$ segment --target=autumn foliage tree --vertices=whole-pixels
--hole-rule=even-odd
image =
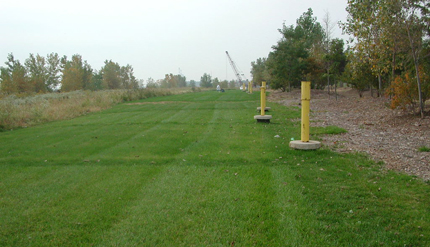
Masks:
[[[2,91],[10,94],[17,93],[33,92],[34,88],[31,82],[27,76],[27,71],[24,65],[22,65],[19,61],[14,58],[13,54],[9,54],[7,59],[9,60],[5,63],[8,67],[1,67],[1,73],[0,77],[2,82]]]
[[[414,110],[419,101],[418,94],[418,88],[416,85],[416,81],[415,74],[411,71],[407,71],[403,74],[398,76],[392,81],[391,85],[387,88],[386,93],[392,96],[390,107],[394,109],[398,107],[407,110],[408,106],[409,107]],[[430,98],[430,77],[428,72],[425,72],[424,67],[419,67],[419,76],[421,81],[423,82],[422,93],[421,95],[424,102]]]
[[[407,105],[414,106],[416,101],[416,89],[414,80],[411,76],[410,72],[406,72],[404,75],[398,76],[394,79],[390,86],[387,90],[389,94],[392,94],[392,98],[390,106],[393,109],[399,107],[406,109]]]
[[[341,25],[346,33],[353,35],[355,42],[353,48],[358,56],[367,60],[372,73],[378,80],[378,89],[381,90],[385,87],[389,87],[389,91],[393,96],[394,105],[409,101],[408,99],[400,100],[401,97],[409,97],[405,92],[405,85],[401,84],[400,81],[406,82],[411,79],[415,80],[415,86],[411,85],[416,93],[416,100],[421,117],[424,117],[424,96],[428,93],[422,90],[428,87],[425,84],[429,83],[421,79],[430,72],[422,65],[429,59],[423,59],[429,55],[425,50],[425,42],[429,37],[429,21],[430,17],[429,12],[430,3],[426,0],[349,0],[347,8],[349,15],[347,21]],[[389,83],[383,84],[384,80]]]
[[[47,71],[46,67],[45,58],[43,57],[38,54],[35,56],[31,53],[30,56],[25,62],[28,74],[28,78],[31,82],[35,92],[46,92],[47,90],[47,86],[46,88],[45,82],[47,79]]]
[[[30,54],[23,64],[11,54],[8,55],[5,67],[0,67],[0,91],[7,94],[38,93],[42,93],[51,92],[57,90],[67,91],[82,90],[123,89],[134,89],[139,88],[139,81],[134,75],[134,71],[132,65],[121,66],[111,60],[106,60],[103,68],[98,71],[94,71],[87,61],[83,60],[82,56],[78,54],[73,55],[70,60],[65,56],[61,57],[56,53],[52,53],[44,57],[38,54]],[[179,82],[181,85],[186,84],[184,76]]]
[[[54,90],[58,87],[60,75],[60,60],[57,53],[50,53],[45,59],[43,56],[30,54],[30,58],[26,59],[24,65],[14,58],[13,54],[9,54],[6,63],[5,61],[6,67],[0,67],[0,75],[1,91],[8,94],[23,93],[41,93],[50,92]]]
[[[62,85],[61,89],[64,91],[71,91],[88,88],[91,82],[92,76],[92,70],[90,66],[86,61],[82,61],[82,57],[77,54],[72,56],[72,59],[69,61],[65,55],[61,60],[63,76],[61,81]]]

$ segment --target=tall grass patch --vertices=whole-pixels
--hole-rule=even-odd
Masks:
[[[7,130],[17,128],[27,127],[42,123],[59,120],[68,119],[87,114],[92,112],[96,112],[110,108],[115,105],[122,102],[139,100],[154,97],[185,93],[191,90],[187,88],[179,89],[151,89],[123,90],[87,91],[77,91],[66,93],[53,93],[22,97],[18,97],[14,95],[0,98],[0,130]]]

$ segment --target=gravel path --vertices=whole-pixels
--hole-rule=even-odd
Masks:
[[[327,135],[323,137],[323,145],[339,152],[363,152],[369,154],[375,161],[383,161],[387,168],[418,176],[426,181],[430,180],[430,152],[419,152],[418,148],[423,146],[430,147],[430,115],[423,118],[406,114],[402,111],[388,109],[389,100],[385,98],[370,97],[370,92],[365,93],[364,98],[360,98],[354,89],[339,89],[339,95],[337,101],[333,96],[329,97],[327,93],[320,90],[311,90],[311,126],[326,126],[335,125],[347,129],[348,133],[337,135]],[[299,105],[300,99],[300,90],[295,90],[290,93],[274,91],[270,95],[269,100],[286,105]]]

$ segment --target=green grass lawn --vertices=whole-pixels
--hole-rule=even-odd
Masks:
[[[288,147],[291,138],[300,139],[300,122],[292,121],[300,117],[299,109],[270,103],[272,119],[270,124],[256,122],[253,118],[259,105],[259,93],[250,95],[238,90],[221,93],[213,91],[156,98],[119,105],[111,109],[66,121],[61,121],[0,133],[0,246],[295,246],[430,246],[430,193],[429,185],[413,177],[385,170],[362,155],[339,154],[323,148],[316,151],[296,151]],[[311,129],[312,136],[344,132],[336,127]]]

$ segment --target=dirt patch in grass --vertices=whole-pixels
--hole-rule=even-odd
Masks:
[[[323,144],[332,149],[339,152],[364,152],[368,154],[376,161],[383,161],[387,168],[415,175],[425,180],[430,180],[430,152],[419,152],[420,147],[430,147],[430,115],[422,119],[418,116],[410,114],[400,110],[390,110],[389,105],[389,99],[383,97],[379,98],[371,96],[370,92],[365,92],[364,97],[360,98],[354,89],[346,88],[340,88],[338,92],[338,99],[324,91],[318,90],[311,90],[311,126],[326,126],[335,125],[348,130],[345,134],[323,136]],[[295,90],[291,92],[284,92],[274,91],[270,95],[268,100],[286,105],[294,105],[299,106],[300,100],[300,90]]]

